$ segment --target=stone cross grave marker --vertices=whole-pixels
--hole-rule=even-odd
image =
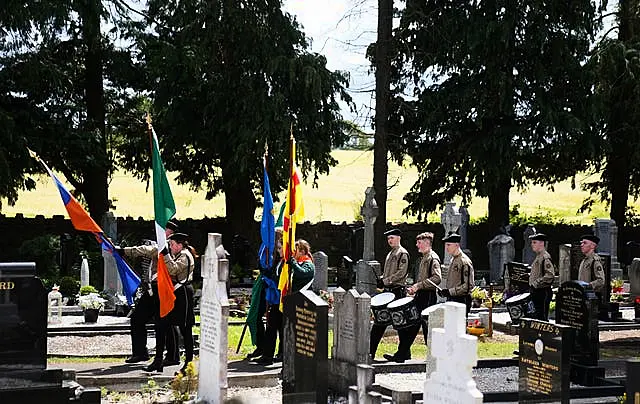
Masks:
[[[523,233],[523,240],[524,242],[522,252],[522,262],[526,264],[531,265],[537,254],[532,250],[531,245],[531,241],[529,237],[537,233],[537,232],[533,224],[528,224]]]
[[[568,404],[569,400],[570,364],[569,359],[574,332],[573,327],[555,324],[526,318],[522,320],[519,339],[519,402],[556,401]]]
[[[375,244],[374,227],[379,211],[375,197],[375,192],[373,187],[368,187],[365,192],[365,200],[363,205],[361,208],[361,212],[364,222],[364,246],[362,259],[365,261],[370,261],[375,259]]]
[[[220,249],[222,237],[219,233],[209,233],[207,246],[202,261],[202,269],[203,285],[200,306],[201,326],[198,395],[198,399],[207,403],[221,403],[225,400],[228,385],[227,380],[227,359],[229,306],[226,287],[229,267],[228,262],[224,254],[224,248]]]
[[[594,234],[600,238],[600,243],[598,244],[597,251],[603,253],[608,253],[611,257],[611,264],[610,269],[611,277],[616,278],[622,278],[623,273],[619,262],[617,253],[618,247],[618,227],[613,219],[605,219],[601,218],[594,220]]]
[[[123,287],[120,279],[115,260],[112,254],[102,250],[103,262],[104,260],[103,284],[103,288],[110,296],[123,295]],[[102,221],[102,228],[108,237],[115,242],[118,240],[117,235],[117,222],[113,212],[108,212],[104,214]]]
[[[369,364],[370,318],[370,297],[365,293],[361,295],[354,289],[346,291],[340,287],[333,291],[334,301],[334,317],[333,321],[334,327],[329,376],[330,380],[330,388],[335,391],[347,392],[349,386],[356,384],[356,368],[358,364]]]
[[[436,369],[424,383],[423,403],[447,403],[451,404],[476,403],[482,403],[483,397],[472,377],[472,369],[477,363],[477,337],[466,334],[466,305],[454,302],[443,303],[444,313],[444,328],[437,328],[432,330],[432,347],[433,355],[436,359]]]
[[[80,279],[81,277],[80,283],[81,287],[83,286],[87,286],[90,284],[89,265],[88,260],[86,256],[82,256],[81,266],[80,271]]]
[[[441,215],[441,223],[444,228],[444,233],[445,237],[450,233],[458,231],[462,223],[462,219],[461,215],[456,207],[454,202],[447,202],[445,207]],[[450,264],[452,257],[445,251],[444,255],[444,259],[443,263],[448,266]]]
[[[442,303],[425,308],[422,312],[422,317],[423,321],[427,321],[428,327],[428,334],[426,338],[426,344],[428,347],[432,347],[433,335],[433,329],[440,329],[444,327],[444,308]],[[426,378],[428,379],[435,370],[436,368],[436,359],[433,355],[430,349],[427,350],[426,365]]]
[[[515,250],[514,241],[512,237],[506,234],[498,234],[491,240],[487,244],[489,252],[490,272],[490,281],[495,282],[501,279],[503,276],[505,265],[509,262],[514,261],[515,255]]]
[[[312,286],[313,291],[317,293],[321,290],[327,291],[328,285],[328,256],[322,251],[318,251],[312,254],[315,267],[315,271]]]
[[[284,404],[313,403],[326,403],[328,395],[328,362],[327,358],[328,350],[328,304],[311,290],[302,290],[284,297],[284,316],[282,382],[282,398]]]

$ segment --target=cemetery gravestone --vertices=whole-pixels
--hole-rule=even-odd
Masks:
[[[327,379],[328,365],[327,357],[328,347],[328,306],[326,302],[310,290],[303,290],[284,297],[284,329],[282,385],[283,404],[294,403],[326,403],[328,395],[327,389],[328,385]]]
[[[353,289],[346,291],[339,287],[333,292],[334,300],[334,328],[332,352],[330,366],[330,388],[335,391],[346,392],[349,387],[357,383],[356,374],[356,368],[358,364],[369,364],[370,320],[370,297],[366,294],[360,295]]]
[[[529,292],[530,288],[529,283],[529,278],[531,269],[530,265],[522,263],[514,262],[509,262],[507,265],[507,269],[509,281],[509,291],[511,296]]]
[[[497,282],[502,278],[506,264],[513,261],[515,257],[515,247],[513,238],[507,234],[498,234],[490,241],[487,244],[489,252],[490,274],[490,282]]]
[[[519,402],[559,401],[563,403],[569,403],[570,366],[569,359],[574,331],[572,327],[564,325],[559,325],[527,318],[522,321],[519,340]]]
[[[376,292],[376,284],[377,278],[381,273],[380,263],[376,261],[369,261],[359,260],[356,264],[356,288],[359,293],[365,293],[371,296]]]
[[[559,277],[559,284],[572,280],[571,275],[571,244],[560,244],[559,247],[559,261],[558,265]]]
[[[321,290],[327,291],[328,281],[328,257],[323,251],[319,251],[312,254],[315,267],[315,271],[312,285],[312,289],[317,293]]]
[[[198,400],[208,403],[220,403],[225,400],[227,389],[227,358],[229,305],[227,295],[226,283],[228,276],[229,264],[224,253],[224,248],[220,248],[222,238],[221,234],[209,233],[207,246],[202,261],[202,275],[203,279],[202,296],[200,302],[200,354],[199,367]]]
[[[422,321],[426,321],[428,325],[428,334],[426,338],[426,344],[428,347],[432,347],[433,334],[433,330],[437,328],[444,328],[444,311],[443,304],[437,304],[424,309],[421,314],[422,316]],[[428,379],[436,368],[436,359],[433,355],[430,349],[427,350],[426,365],[426,378]]]
[[[433,329],[432,342],[432,353],[436,360],[436,369],[425,382],[423,397],[424,403],[482,403],[483,397],[482,393],[477,389],[476,384],[472,377],[472,369],[477,363],[477,337],[466,334],[466,306],[462,304],[453,302],[443,303],[444,313],[444,328]]]
[[[610,255],[611,259],[609,270],[613,278],[622,278],[622,270],[618,258],[618,228],[614,220],[610,219],[595,219],[594,224],[594,234],[600,238],[600,242],[597,249],[598,253],[606,253]]]
[[[640,258],[634,258],[629,268],[629,273],[630,293],[632,298],[637,297],[635,296],[640,296]]]
[[[462,223],[462,219],[461,215],[456,207],[454,202],[447,202],[445,207],[441,215],[441,223],[444,228],[444,232],[445,236],[451,233],[458,231]],[[447,266],[450,264],[452,257],[445,251],[443,264]]]
[[[460,247],[463,250],[467,249],[468,245],[468,228],[470,217],[468,210],[466,206],[460,206],[459,210],[461,221],[460,227],[458,233],[461,237]]]
[[[526,228],[523,233],[524,245],[522,252],[522,262],[528,265],[531,265],[537,254],[532,250],[531,245],[531,241],[529,237],[537,233],[536,229],[532,224],[528,224]]]
[[[60,323],[62,320],[62,311],[63,299],[62,295],[59,291],[59,286],[54,285],[51,292],[49,292],[47,296],[48,314],[48,323]],[[53,310],[55,305],[55,311]]]
[[[375,251],[374,226],[378,213],[379,208],[375,199],[375,191],[372,187],[368,187],[365,192],[365,200],[363,205],[361,208],[361,214],[364,220],[364,246],[362,259],[365,261],[371,261],[375,259]]]
[[[80,267],[81,280],[80,284],[82,288],[82,286],[86,286],[90,284],[89,273],[89,267],[88,260],[86,256],[82,256],[81,269]]]

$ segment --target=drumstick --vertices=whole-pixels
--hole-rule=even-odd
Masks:
[[[427,281],[433,285],[437,290],[442,290],[442,288],[437,285],[430,280],[431,279],[426,279],[426,281]]]

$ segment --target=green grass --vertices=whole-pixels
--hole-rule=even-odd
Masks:
[[[328,175],[320,176],[315,189],[308,180],[303,186],[306,220],[313,222],[323,221],[352,222],[358,217],[365,189],[373,183],[372,152],[336,150],[332,155],[340,162]],[[542,186],[533,186],[523,193],[512,190],[510,197],[511,205],[519,204],[521,213],[531,215],[538,213],[548,213],[556,217],[561,217],[570,222],[591,223],[594,217],[608,217],[608,210],[603,204],[596,204],[590,214],[576,214],[587,194],[578,188],[583,180],[591,181],[598,178],[579,176],[576,181],[578,189],[572,191],[569,180],[558,184],[553,192]],[[153,215],[153,197],[151,192],[145,192],[146,184],[119,170],[114,176],[109,189],[110,197],[114,200],[116,216],[124,217],[129,216],[151,219]],[[17,204],[11,208],[3,199],[1,213],[11,217],[20,212],[29,218],[41,213],[46,217],[66,214],[58,193],[49,176],[39,176],[36,191],[20,192]],[[224,196],[219,196],[209,201],[205,200],[204,192],[193,192],[186,186],[179,186],[174,182],[175,174],[169,173],[170,181],[177,209],[177,219],[225,216]],[[403,196],[408,192],[418,177],[416,169],[407,165],[403,168],[390,161],[389,166],[389,184],[393,184],[389,191],[387,210],[387,220],[393,222],[416,222],[416,217],[404,217],[401,212],[406,206]],[[469,208],[471,218],[477,218],[487,215],[487,199],[476,198]],[[429,215],[429,221],[439,221],[439,213]],[[256,212],[256,219],[262,214],[259,208]],[[631,204],[640,210],[638,202]],[[284,196],[282,192],[279,196],[281,202]]]

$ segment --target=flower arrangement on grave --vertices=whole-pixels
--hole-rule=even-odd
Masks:
[[[319,296],[326,302],[327,302],[329,311],[333,309],[334,298],[332,294],[332,293],[329,292],[324,290],[320,290],[319,292]]]
[[[619,278],[615,278],[617,279],[612,279],[610,283],[611,285],[611,289],[612,293],[622,293],[623,291],[624,280]]]
[[[467,333],[472,335],[479,336],[483,334],[485,330],[481,323],[480,319],[468,319],[467,324]]]
[[[477,286],[471,290],[472,306],[473,307],[477,308],[482,306],[488,299],[488,290],[484,289]]]
[[[78,305],[84,310],[92,309],[96,310],[103,311],[106,300],[97,293],[89,293],[84,295],[78,295]]]

